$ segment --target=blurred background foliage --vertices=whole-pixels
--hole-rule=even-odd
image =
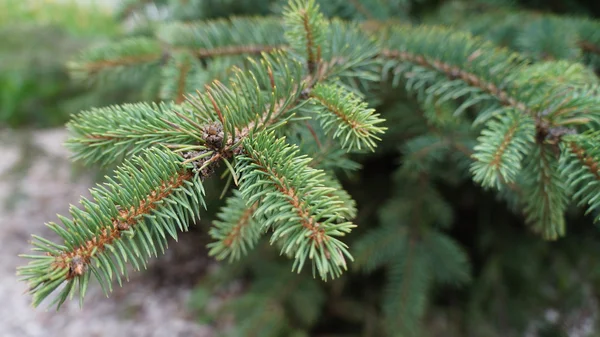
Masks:
[[[447,232],[469,253],[470,281],[466,286],[435,286],[418,320],[423,329],[416,336],[471,336],[475,337],[526,336],[600,336],[600,233],[590,217],[575,212],[569,217],[569,235],[555,242],[546,242],[526,230],[522,220],[509,211],[507,205],[454,172],[445,172],[448,179],[435,186],[452,209]],[[278,12],[285,0],[123,0],[113,12],[101,6],[82,6],[66,1],[0,0],[0,126],[19,127],[49,127],[63,124],[70,114],[94,106],[130,101],[159,99],[155,84],[147,83],[141,89],[136,80],[110,82],[99,85],[69,79],[65,64],[83,49],[128,35],[151,35],[154,20],[193,20],[245,15],[262,15]],[[239,263],[221,265],[206,274],[204,269],[181,274],[198,286],[189,301],[201,320],[235,336],[381,336],[381,304],[387,277],[385,268],[370,270],[357,266],[341,279],[326,283],[316,281],[309,275],[292,275],[273,249],[265,243]],[[404,22],[452,25],[529,56],[532,61],[560,75],[576,73],[586,85],[599,80],[590,69],[598,73],[600,53],[582,47],[580,36],[600,42],[597,19],[600,15],[600,2],[593,0],[388,0],[320,0],[321,7],[327,15],[359,20],[393,20]],[[370,230],[394,221],[396,208],[390,206],[389,200],[411,199],[411,195],[396,195],[398,163],[396,142],[422,132],[422,118],[400,120],[399,116],[416,116],[422,107],[405,93],[395,91],[391,101],[382,100],[377,107],[393,125],[377,154],[355,158],[364,169],[347,176],[343,183],[356,200],[360,211],[356,222],[359,226],[350,238],[352,248]],[[206,235],[191,243],[198,254],[205,254]],[[209,213],[203,220],[207,224],[215,217]],[[441,161],[440,170],[446,170],[447,161]],[[216,192],[220,186],[207,186]]]
[[[68,60],[85,48],[117,36],[123,32],[122,25],[116,20],[111,8],[99,1],[82,5],[82,1],[20,0],[0,0],[0,126],[19,127],[53,127],[62,125],[67,121],[70,114],[91,106],[137,99],[134,89],[123,84],[109,87],[93,88],[87,83],[77,83],[70,79],[66,65]]]

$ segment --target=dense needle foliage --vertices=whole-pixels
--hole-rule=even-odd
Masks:
[[[206,227],[219,192],[206,189],[207,180],[222,176],[224,201],[210,228],[209,255],[230,262],[204,280],[192,302],[198,309],[232,280],[249,280],[243,292],[206,317],[216,322],[227,313],[234,313],[235,327],[224,332],[236,336],[307,336],[325,332],[353,336],[519,336],[525,333],[565,333],[575,328],[573,315],[597,303],[592,299],[599,280],[596,255],[600,242],[593,223],[600,217],[600,149],[600,93],[597,76],[600,53],[600,21],[589,18],[534,12],[497,1],[450,1],[438,6],[430,1],[332,1],[300,0],[139,1],[126,1],[119,13],[122,19],[160,13],[161,17],[141,21],[125,38],[86,50],[68,63],[74,77],[109,86],[127,81],[162,102],[141,102],[92,108],[75,115],[67,125],[71,137],[66,145],[73,153],[73,159],[93,167],[118,167],[65,217],[47,225],[62,238],[58,243],[34,235],[31,262],[19,269],[37,305],[49,298],[58,308],[71,296],[83,299],[90,280],[97,279],[108,295],[113,281],[127,278],[128,264],[139,270],[194,223]],[[557,322],[544,319],[547,309],[559,312]]]

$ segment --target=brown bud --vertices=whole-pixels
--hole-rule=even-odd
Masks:
[[[82,275],[86,272],[87,268],[85,261],[82,257],[78,256],[74,256],[71,260],[70,265],[70,274],[73,276],[78,276]]]

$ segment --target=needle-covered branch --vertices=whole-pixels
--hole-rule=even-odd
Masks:
[[[565,234],[565,212],[568,205],[569,190],[559,169],[559,164],[555,154],[550,145],[535,145],[533,151],[528,155],[524,166],[521,184],[524,195],[523,199],[526,221],[531,224],[534,231],[541,234],[545,239],[557,239]]]
[[[231,147],[251,131],[277,126],[291,116],[302,87],[301,80],[302,72],[300,63],[285,58],[285,54],[278,53],[266,56],[259,62],[252,62],[247,71],[236,69],[227,86],[219,82],[215,82],[204,91],[190,96],[183,106],[168,103],[152,104],[141,103],[92,109],[78,114],[67,125],[71,136],[66,145],[74,152],[74,158],[88,164],[96,163],[109,164],[125,156],[133,155],[146,148],[158,145],[177,146],[199,146],[210,147],[204,136],[213,123],[220,123],[224,129],[225,142]]]
[[[600,144],[600,134],[597,132],[589,132],[579,135],[573,135],[565,136],[561,149],[560,168],[562,175],[567,177],[566,184],[573,192],[574,199],[578,200],[580,206],[587,208],[588,212],[592,213],[597,222],[600,218],[600,157],[600,150],[597,145]]]
[[[292,49],[307,60],[307,69],[312,75],[316,70],[317,64],[321,61],[322,53],[328,30],[328,22],[319,10],[319,7],[314,0],[293,0],[289,2],[287,10],[283,13],[285,20],[285,35]]]
[[[59,216],[62,224],[48,223],[49,227],[65,241],[61,243],[54,243],[36,236],[32,243],[39,255],[24,255],[32,260],[29,265],[20,268],[19,273],[29,284],[29,290],[34,296],[34,306],[38,305],[61,285],[66,283],[54,301],[58,307],[78,290],[80,298],[84,297],[91,273],[97,278],[107,295],[112,289],[111,281],[114,277],[121,283],[122,274],[127,277],[127,263],[131,263],[138,270],[146,265],[147,259],[165,250],[168,236],[177,239],[177,231],[186,231],[189,225],[198,219],[200,210],[204,206],[204,191],[200,179],[186,165],[182,165],[182,158],[168,151],[155,149],[146,151],[140,156],[124,163],[115,173],[115,178],[109,178],[109,182],[91,190],[92,200],[82,198],[82,209],[72,205],[70,212],[71,218]]]
[[[305,156],[299,156],[297,148],[286,144],[283,138],[276,139],[272,134],[263,133],[244,142],[244,155],[238,158],[236,169],[240,177],[240,191],[249,206],[260,200],[254,216],[258,218],[263,230],[272,229],[271,243],[279,241],[282,245],[281,253],[295,257],[294,270],[300,271],[308,260],[312,261],[313,268],[324,280],[337,277],[347,268],[346,258],[352,259],[346,245],[336,238],[350,232],[354,225],[346,220],[343,215],[347,213],[343,203],[323,181],[324,172],[309,167],[310,159]]]
[[[66,145],[73,153],[74,159],[79,160],[89,165],[95,163],[106,165],[115,161],[124,156],[128,157],[150,147],[162,144],[193,144],[201,142],[202,138],[197,133],[197,126],[208,122],[199,120],[180,107],[168,103],[156,104],[138,103],[92,109],[82,112],[74,117],[67,125],[70,135]]]
[[[210,248],[209,254],[219,260],[227,259],[230,261],[238,260],[256,245],[262,233],[261,229],[261,225],[254,216],[255,211],[260,201],[248,206],[239,190],[234,190],[233,195],[228,198],[226,204],[217,216],[219,218],[214,223],[209,233],[214,241],[207,246]]]
[[[418,97],[428,105],[456,101],[455,116],[462,116],[468,108],[476,113],[474,125],[484,124],[486,128],[478,141],[471,170],[475,180],[485,186],[503,189],[510,184],[519,189],[527,220],[535,230],[548,238],[556,238],[564,234],[564,215],[568,202],[568,192],[565,188],[564,177],[559,173],[556,152],[565,134],[577,133],[581,129],[597,127],[600,115],[600,103],[597,86],[577,83],[576,79],[581,79],[581,72],[561,73],[565,77],[558,79],[552,73],[543,70],[565,68],[559,64],[543,65],[531,65],[525,57],[495,46],[478,38],[446,28],[405,26],[389,28],[382,42],[381,56],[387,60],[384,65],[384,74],[391,74],[394,81],[403,80],[410,91],[416,92]]]
[[[118,42],[92,48],[83,52],[79,57],[67,64],[73,76],[78,79],[86,79],[99,77],[116,76],[121,77],[134,74],[142,73],[148,70],[152,70],[161,63],[163,56],[163,50],[159,42],[153,39],[144,37],[135,37],[126,39]]]
[[[471,167],[473,174],[473,180],[481,184],[485,187],[494,187],[501,190],[505,184],[514,182],[521,170],[521,161],[531,148],[535,137],[535,123],[529,116],[523,115],[516,112],[508,115],[501,116],[487,124],[487,128],[482,132],[482,136],[478,137],[478,145],[474,147],[475,153],[472,158],[476,159]]]
[[[311,91],[310,96],[313,102],[314,112],[321,125],[327,134],[331,134],[334,139],[339,139],[343,148],[349,151],[367,149],[373,151],[376,146],[376,141],[382,140],[377,136],[383,134],[386,128],[379,125],[385,120],[375,113],[373,109],[369,109],[367,104],[354,94],[337,85],[319,84]]]
[[[252,55],[257,55],[277,49],[285,48],[286,44],[283,34],[283,23],[280,18],[272,17],[235,17],[237,18],[213,20],[197,22],[174,22],[160,26],[157,31],[157,38],[175,50],[186,50],[199,59],[230,56],[237,57],[246,57]]]

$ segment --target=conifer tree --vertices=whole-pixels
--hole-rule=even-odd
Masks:
[[[389,20],[410,13],[410,2],[289,0],[285,1],[242,1],[235,7],[248,14],[280,13],[272,16],[220,18],[219,9],[232,4],[227,0],[212,8],[202,0],[168,4],[170,20],[146,27],[151,31],[86,51],[69,65],[75,77],[109,83],[126,79],[159,97],[161,102],[143,102],[89,109],[74,116],[67,126],[71,136],[66,145],[73,153],[73,159],[91,166],[118,167],[77,206],[71,206],[69,215],[47,225],[63,239],[57,243],[35,235],[29,264],[18,269],[37,305],[50,297],[57,308],[76,294],[82,302],[92,275],[109,294],[114,282],[126,280],[128,263],[139,270],[193,224],[200,221],[208,200],[204,182],[220,172],[226,183],[227,198],[209,232],[214,241],[208,245],[212,256],[250,268],[257,278],[249,292],[231,305],[236,311],[262,304],[291,312],[297,319],[258,312],[241,319],[236,335],[278,336],[308,331],[325,304],[320,286],[301,272],[307,268],[319,282],[340,278],[348,270],[385,271],[386,278],[371,335],[418,336],[435,289],[445,285],[464,285],[472,280],[471,263],[464,247],[448,233],[457,216],[441,185],[471,182],[493,194],[543,240],[556,240],[568,234],[567,211],[572,203],[599,219],[598,182],[600,99],[595,70],[600,41],[595,32],[597,21],[549,16],[527,25],[518,41],[501,41],[485,33],[438,25],[413,25]],[[389,196],[378,205],[377,225],[360,228],[348,239],[362,210],[338,180],[345,175],[357,177],[360,159],[384,154],[400,156],[401,164],[394,173]],[[290,268],[277,263],[262,265],[260,252],[252,252],[264,234],[280,254],[292,260]],[[352,301],[341,311],[364,322],[369,320]],[[145,1],[129,1],[122,15],[144,8]],[[562,41],[571,47],[552,50],[553,45],[543,41]],[[316,299],[307,304],[300,294]],[[302,275],[289,276],[289,269]]]

